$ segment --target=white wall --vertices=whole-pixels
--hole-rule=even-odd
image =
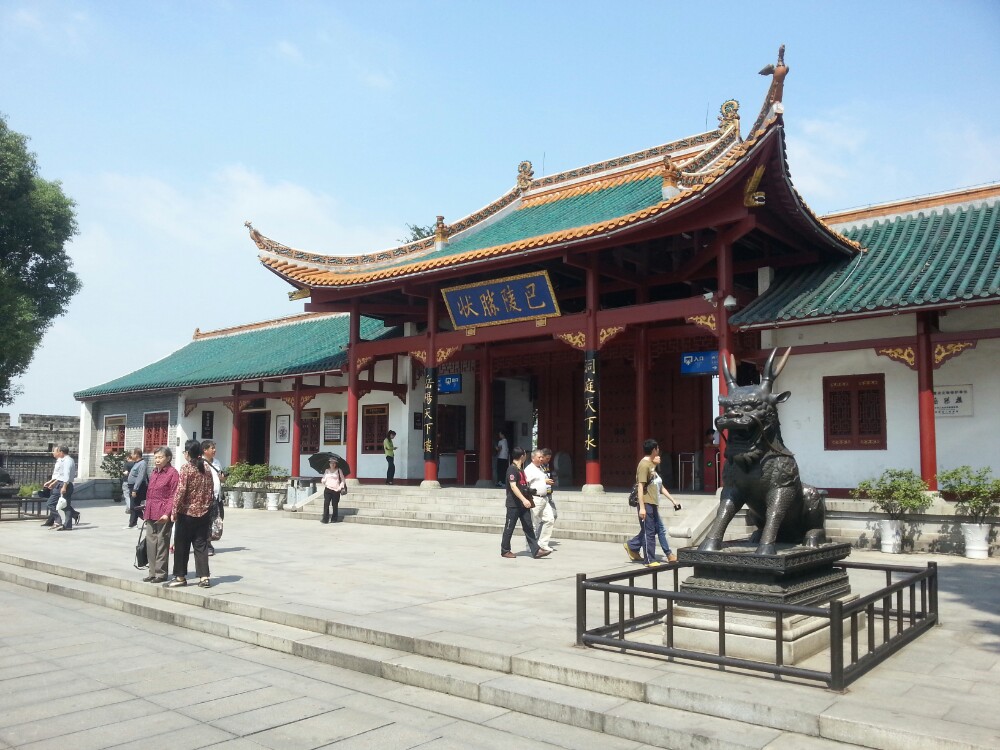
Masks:
[[[919,431],[917,404],[917,373],[906,366],[876,354],[871,348],[835,353],[794,355],[794,346],[908,335],[915,334],[915,318],[910,314],[854,322],[846,322],[773,331],[764,337],[763,346],[793,346],[793,355],[775,385],[777,391],[791,391],[791,398],[779,407],[784,442],[798,459],[803,480],[820,487],[850,487],[889,468],[920,470]],[[1000,339],[981,340],[976,347],[944,363],[933,375],[935,386],[973,384],[974,414],[970,417],[938,417],[936,421],[938,471],[964,464],[1000,468],[1000,455],[991,439],[995,429],[989,416],[1000,412]],[[828,451],[824,449],[822,377],[832,375],[851,375],[884,372],[886,385],[887,451]],[[998,308],[956,310],[941,319],[941,330],[958,331],[995,326]]]

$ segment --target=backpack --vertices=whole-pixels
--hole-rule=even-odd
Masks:
[[[638,507],[639,503],[639,484],[635,483],[629,494],[628,499],[629,506],[634,507]]]

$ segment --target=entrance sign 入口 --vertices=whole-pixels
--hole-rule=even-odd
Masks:
[[[462,378],[461,374],[444,374],[438,376],[438,394],[454,394],[462,392]]]
[[[680,373],[683,375],[706,374],[715,374],[719,373],[718,351],[708,351],[706,352],[689,352],[681,354],[681,360]]]
[[[970,383],[960,385],[949,385],[933,386],[935,417],[952,417],[973,416],[973,387]]]
[[[462,329],[560,316],[560,311],[547,271],[537,272],[443,289],[442,294],[454,327]]]

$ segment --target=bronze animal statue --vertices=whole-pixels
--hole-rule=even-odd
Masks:
[[[750,540],[758,544],[756,555],[773,555],[777,541],[814,547],[825,542],[825,492],[802,483],[795,457],[785,446],[781,436],[777,405],[788,400],[790,392],[772,393],[772,385],[784,366],[790,353],[790,347],[775,366],[776,348],[769,356],[759,385],[738,386],[735,379],[735,359],[722,363],[729,394],[718,398],[724,413],[715,420],[716,428],[727,436],[720,503],[714,523],[698,550],[716,551],[721,549],[726,528],[739,510],[746,506],[749,519],[758,528]]]

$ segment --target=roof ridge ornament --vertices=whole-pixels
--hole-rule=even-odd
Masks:
[[[739,104],[738,100],[731,99],[724,102],[720,107],[720,112],[718,117],[719,129],[725,131],[735,126],[738,134],[740,125]]]
[[[759,75],[772,75],[772,81],[766,102],[770,105],[775,114],[779,114],[783,112],[783,105],[782,101],[784,80],[790,69],[784,62],[785,45],[783,44],[779,47],[777,64],[769,64],[759,71]]]
[[[665,155],[662,160],[663,170],[663,175],[662,198],[665,201],[670,200],[680,194],[682,188],[681,183],[682,174],[680,169],[669,155]]]
[[[525,160],[518,165],[517,184],[518,190],[523,193],[531,187],[533,179],[533,171],[532,162]]]
[[[444,221],[444,216],[438,215],[436,219],[434,237],[435,250],[441,250],[448,245],[448,229]]]

